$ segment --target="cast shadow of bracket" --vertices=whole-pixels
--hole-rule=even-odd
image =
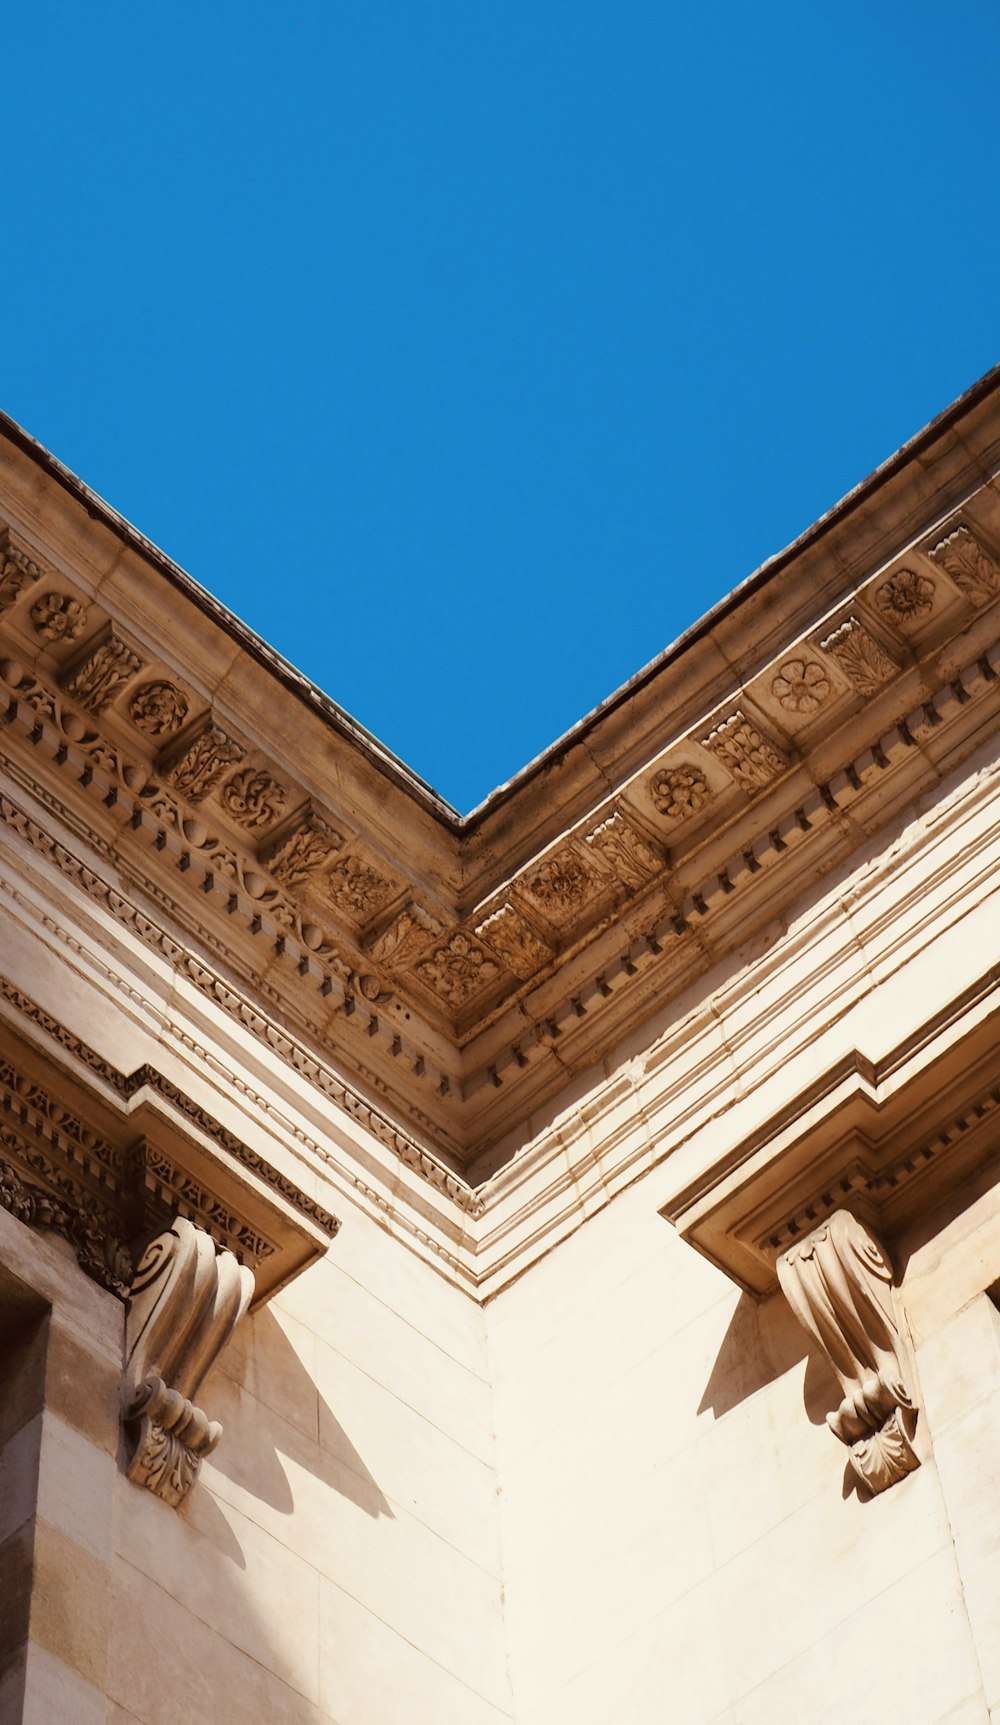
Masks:
[[[805,1360],[806,1366],[803,1399],[805,1413],[813,1425],[825,1424],[826,1414],[837,1407],[842,1396],[837,1381],[824,1358],[811,1342],[785,1300],[778,1292],[762,1300],[744,1292],[736,1305],[720,1347],[697,1412],[711,1411],[716,1420]]]
[[[296,1505],[283,1456],[371,1516],[394,1518],[394,1511],[340,1422],[323,1397],[271,1312],[265,1307],[247,1318],[213,1372],[204,1392],[206,1412],[224,1424],[223,1438],[211,1458],[213,1467],[240,1488],[281,1513],[290,1515]],[[256,1392],[263,1376],[289,1414],[286,1418]]]

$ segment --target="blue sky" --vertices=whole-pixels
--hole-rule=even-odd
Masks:
[[[12,7],[5,21],[2,350],[0,405],[463,810],[469,808],[635,671],[770,554],[792,538],[1000,357],[997,82],[1000,21],[995,5],[758,5],[460,0],[186,5],[57,5]]]

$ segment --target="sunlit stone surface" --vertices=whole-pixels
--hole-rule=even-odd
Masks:
[[[274,1725],[771,1725],[782,1719],[966,1725],[1000,1718],[1000,1204],[996,1184],[1000,986],[1000,377],[988,378],[594,717],[464,822],[11,424],[0,426],[0,1725],[219,1725],[253,1718]]]

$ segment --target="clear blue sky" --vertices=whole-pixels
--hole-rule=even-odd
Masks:
[[[180,5],[36,4],[9,8],[4,23],[2,406],[458,806],[466,810],[627,678],[767,556],[792,538],[1000,357],[1000,228],[997,197],[1000,18],[995,3],[679,6],[666,0],[407,0]]]

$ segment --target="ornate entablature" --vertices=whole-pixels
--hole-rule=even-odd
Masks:
[[[72,1037],[22,991],[0,975],[0,1021],[4,1030],[0,1067],[0,1204],[29,1226],[51,1229],[70,1241],[85,1272],[118,1297],[127,1299],[136,1265],[148,1241],[181,1216],[252,1274],[258,1305],[325,1253],[339,1226],[338,1220],[260,1152],[241,1140],[170,1079],[151,1065],[123,1073],[80,1040]],[[37,1047],[26,1038],[34,1031],[40,1037]],[[62,1059],[52,1047],[57,1035]]]
[[[8,774],[0,821],[71,885],[170,962],[219,1010],[266,1043],[472,1220],[489,1200],[473,1189],[517,1149],[518,1134],[561,1090],[773,919],[1000,727],[1000,530],[995,383],[988,380],[655,664],[471,816],[461,818],[8,422],[0,482],[0,700]]]

